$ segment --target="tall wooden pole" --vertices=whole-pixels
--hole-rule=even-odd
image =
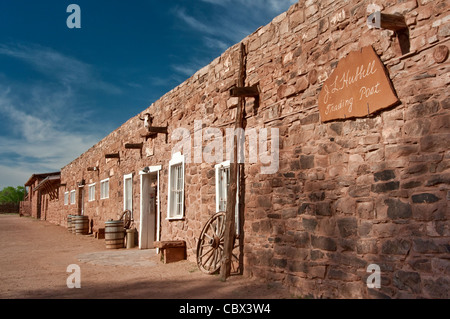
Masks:
[[[224,239],[224,249],[220,273],[220,278],[223,282],[230,276],[232,257],[232,252],[236,235],[235,226],[235,214],[237,187],[238,158],[237,153],[239,140],[235,134],[234,137],[234,142],[232,162],[230,164],[230,181],[227,193],[226,220]],[[237,87],[243,87],[244,85],[246,69],[245,62],[245,47],[243,43],[241,43],[240,48],[239,77]],[[244,97],[240,96],[238,99],[237,111],[235,124],[235,128],[243,128],[244,116]]]

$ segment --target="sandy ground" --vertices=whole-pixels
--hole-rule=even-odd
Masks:
[[[0,215],[0,299],[27,299],[38,298],[53,299],[60,298],[77,299],[81,298],[88,299],[118,298],[123,299],[226,299],[293,298],[289,291],[276,284],[270,284],[242,276],[233,276],[225,282],[220,282],[218,275],[204,275],[193,262],[185,261],[164,265],[154,250],[124,249],[114,250],[106,249],[104,240],[98,240],[90,236],[79,236],[69,233],[66,228],[30,218],[20,217],[16,215]],[[67,280],[72,273],[67,272],[67,267],[72,264],[76,264],[80,267],[81,279],[81,288],[68,289]]]

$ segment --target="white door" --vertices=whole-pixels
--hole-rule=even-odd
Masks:
[[[158,234],[157,230],[159,226],[157,221],[159,217],[158,210],[159,210],[158,199],[159,195],[158,188],[158,176],[159,172],[153,172],[151,173],[141,174],[141,212],[140,216],[139,249],[149,249],[154,248],[154,243],[157,239]]]

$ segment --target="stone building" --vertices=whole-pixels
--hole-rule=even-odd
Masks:
[[[20,204],[19,214],[23,216],[31,216],[38,219],[46,220],[47,218],[51,218],[60,207],[59,198],[60,176],[60,172],[54,172],[48,173],[33,174],[25,184],[27,191],[27,195]]]
[[[245,159],[239,175],[241,193],[238,200],[243,246],[244,274],[282,283],[296,295],[320,298],[448,298],[450,289],[450,124],[448,43],[450,32],[450,6],[448,1],[415,0],[395,1],[384,0],[360,1],[353,0],[313,1],[296,2],[290,9],[242,40],[245,47],[245,87],[257,87],[258,95],[245,98]],[[236,87],[239,70],[239,44],[237,44],[106,137],[72,162],[61,169],[59,197],[46,213],[46,220],[65,226],[68,213],[89,215],[94,227],[103,227],[105,220],[115,219],[126,209],[131,209],[141,248],[152,247],[153,240],[186,240],[188,259],[195,260],[197,239],[209,216],[224,208],[223,177],[228,166],[227,129],[234,129],[238,97],[230,97],[230,90]],[[385,77],[398,101],[379,110],[367,109],[367,114],[354,117],[351,109],[341,118],[324,119],[320,112],[320,95],[342,61],[353,52],[359,52],[371,46],[385,71]],[[354,64],[353,82],[345,80],[346,90],[352,90],[355,78],[369,76],[371,65]],[[370,288],[367,284],[373,264],[379,267],[380,288]],[[363,94],[386,96],[375,84]],[[393,16],[396,23],[390,24],[383,20]],[[150,134],[144,123],[155,128]],[[339,108],[348,107],[345,100]],[[146,112],[153,118],[150,124]]]

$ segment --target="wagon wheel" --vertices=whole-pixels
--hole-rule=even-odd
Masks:
[[[128,229],[130,227],[131,223],[131,211],[127,209],[122,214],[119,220],[123,220],[124,224],[124,229]]]
[[[224,247],[225,218],[226,216],[225,212],[218,212],[210,218],[203,228],[197,245],[197,263],[200,270],[205,273],[210,274],[214,274],[220,269],[221,265]],[[232,273],[238,272],[239,266],[239,252],[238,254],[239,242],[238,237],[236,237],[233,244],[233,250],[231,268]]]

